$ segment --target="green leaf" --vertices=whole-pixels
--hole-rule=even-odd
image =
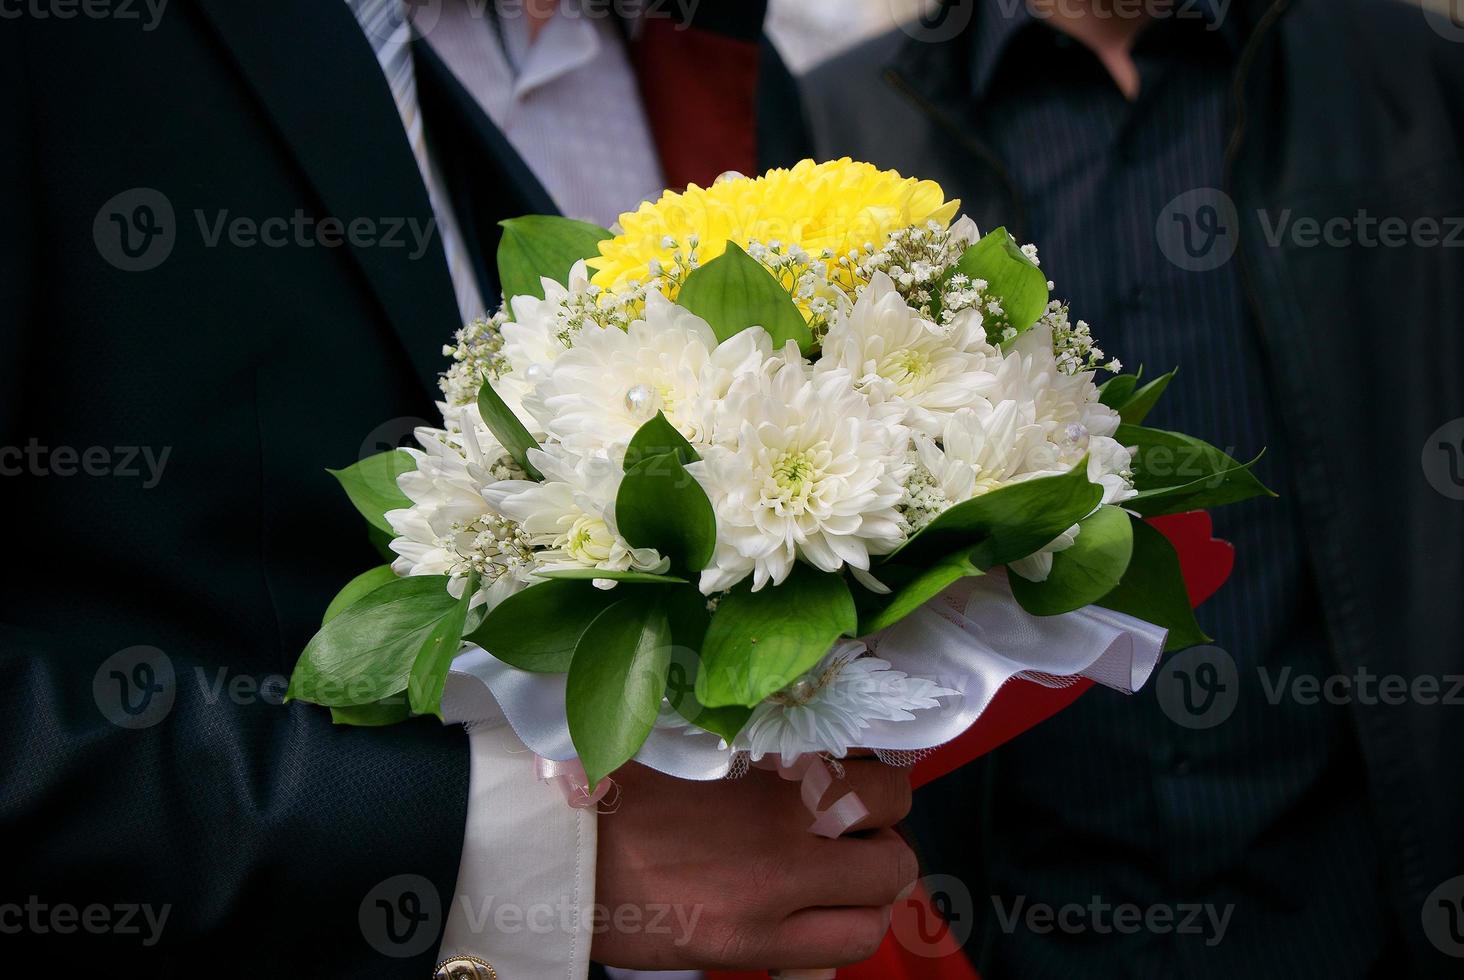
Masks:
[[[471,599],[478,589],[479,579],[477,572],[468,575],[463,593],[450,614],[441,618],[424,639],[413,665],[408,684],[409,703],[414,713],[436,715],[441,718],[440,704],[451,663],[461,649]]]
[[[353,465],[340,470],[328,470],[339,482],[356,508],[373,527],[390,535],[395,533],[383,515],[388,511],[409,508],[412,502],[398,488],[397,479],[400,475],[417,469],[415,460],[403,450],[391,450],[367,458]]]
[[[1122,508],[1108,505],[1079,523],[1080,533],[1071,547],[1054,555],[1051,573],[1044,582],[1033,582],[1013,573],[1009,579],[1014,597],[1027,612],[1041,616],[1066,613],[1097,602],[1117,587],[1130,562],[1133,548],[1133,538],[1129,516]]]
[[[628,444],[623,465],[627,471],[637,464],[652,457],[674,452],[681,464],[689,464],[701,459],[694,448],[659,410],[656,416],[641,426]]]
[[[1099,387],[1100,403],[1115,410],[1119,409],[1131,399],[1143,374],[1142,366],[1133,374],[1122,374],[1111,377]]]
[[[1131,518],[1133,548],[1130,563],[1118,586],[1097,602],[1099,606],[1128,614],[1169,630],[1165,651],[1172,651],[1210,641],[1196,622],[1176,552],[1163,534],[1142,520]]]
[[[696,680],[696,696],[702,704],[713,707],[736,705],[752,707],[792,682],[815,665],[841,636],[854,634],[858,627],[856,608],[847,583],[840,574],[820,571],[798,562],[783,584],[753,593],[745,582],[721,599],[705,637],[701,669]]]
[[[390,565],[383,565],[371,569],[353,578],[336,596],[328,606],[323,618],[322,625],[329,622],[342,612],[378,588],[396,580],[396,576]]]
[[[539,673],[562,673],[569,670],[575,646],[592,620],[620,597],[615,594],[620,590],[602,590],[585,581],[555,579],[532,585],[500,602],[468,638],[496,658],[518,669]]]
[[[1045,311],[1049,298],[1046,275],[1021,251],[1020,247],[1004,227],[999,227],[966,250],[953,271],[988,283],[986,293],[1000,301],[1003,311],[1002,318],[987,317],[988,338],[994,343],[1001,342],[1003,331],[1009,326],[1015,328],[1018,334],[1030,328]]]
[[[588,223],[555,216],[532,215],[499,222],[504,232],[496,255],[502,291],[506,297],[524,296],[545,297],[541,279],[547,278],[566,285],[575,262],[600,255],[599,243],[614,236],[607,230]]]
[[[813,344],[811,331],[789,292],[769,270],[730,240],[724,253],[690,274],[682,286],[677,303],[706,320],[720,341],[724,341],[752,326],[762,326],[771,337],[775,349],[781,349],[788,340],[794,340],[802,351],[808,351]]]
[[[671,636],[667,617],[654,594],[642,593],[618,601],[601,612],[583,633],[573,657],[566,688],[566,710],[572,740],[592,787],[633,757],[650,733],[659,714],[671,652]]]
[[[880,580],[893,590],[889,595],[875,596],[868,593],[856,594],[856,601],[861,610],[858,635],[865,636],[898,622],[961,578],[985,574],[981,569],[972,564],[969,549],[964,549],[926,565],[918,567],[899,565],[882,566],[879,571]]]
[[[538,571],[534,573],[539,577],[548,579],[581,581],[607,580],[625,583],[660,585],[686,584],[688,580],[674,576],[632,571],[610,570],[594,568],[565,568],[559,569]]]
[[[973,565],[981,570],[1003,565],[1035,553],[1098,507],[1102,499],[1102,488],[1088,481],[1086,457],[1068,473],[1011,484],[948,509],[923,529],[887,560],[893,563],[912,564],[935,560],[965,549]]]
[[[1177,369],[1158,378],[1139,389],[1117,409],[1123,422],[1135,425],[1140,425],[1158,402],[1177,373]]]
[[[1137,448],[1132,465],[1134,485],[1139,495],[1124,502],[1124,506],[1145,516],[1153,516],[1215,507],[1259,496],[1276,496],[1249,470],[1257,460],[1241,464],[1214,446],[1184,434],[1122,424],[1113,437],[1123,445]]]
[[[527,456],[528,450],[540,448],[538,442],[492,387],[490,382],[485,380],[479,390],[478,407],[484,422],[494,436],[532,480],[542,480],[542,476],[530,463]]]
[[[730,743],[745,725],[752,713],[752,708],[738,705],[711,707],[702,704],[695,694],[696,679],[700,669],[702,648],[710,620],[706,597],[694,587],[663,593],[673,644],[673,653],[669,664],[665,696],[670,706],[689,722],[704,730],[718,735]]]
[[[411,718],[411,710],[404,690],[379,701],[368,705],[345,707],[334,707],[330,709],[333,723],[344,726],[367,727],[383,727],[403,722]]]
[[[445,618],[455,617],[459,603],[447,591],[447,576],[416,576],[398,579],[371,592],[324,625],[310,641],[294,669],[286,698],[335,707],[367,706],[405,689],[419,651]]]
[[[674,568],[697,573],[711,562],[716,540],[716,522],[713,508],[704,490],[686,470],[673,452],[642,460],[626,472],[616,498],[616,519],[618,532],[634,547],[654,548],[671,559]]]

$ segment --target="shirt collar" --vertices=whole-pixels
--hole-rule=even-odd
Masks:
[[[510,4],[497,11],[497,24],[510,65],[515,67],[512,96],[520,101],[535,90],[551,83],[592,62],[601,49],[603,23],[607,13],[591,5],[583,5],[575,0],[562,0],[555,14],[531,44],[527,19],[520,5]]]
[[[1042,18],[1032,13],[1025,0],[975,0],[975,15],[971,26],[970,69],[971,91],[979,101],[988,93],[1008,51],[1019,35],[1026,31],[1041,28],[1049,29]],[[1244,0],[1174,0],[1174,6],[1170,15],[1156,22],[1155,27],[1200,28],[1220,35],[1233,53],[1238,56],[1245,43],[1247,33]]]

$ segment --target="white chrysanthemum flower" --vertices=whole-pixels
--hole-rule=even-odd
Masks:
[[[516,522],[534,549],[538,569],[593,568],[617,571],[665,572],[670,563],[653,549],[633,548],[618,534],[615,516],[615,501],[623,475],[622,467],[606,456],[578,456],[557,445],[545,450],[529,450],[529,461],[545,477],[542,483],[520,480],[495,483],[481,492],[489,507]]]
[[[711,497],[719,527],[713,565],[702,573],[701,588],[706,595],[725,590],[751,574],[754,590],[784,581],[798,557],[826,572],[845,566],[868,570],[871,556],[891,552],[904,538],[898,506],[910,467],[907,457],[910,433],[887,406],[876,406],[852,387],[848,374],[836,371],[810,378],[790,345],[782,365],[769,361],[769,371],[739,376],[723,400],[722,415],[737,424],[736,443],[719,441],[705,449],[704,459],[688,467]]]
[[[753,761],[777,753],[783,765],[792,765],[801,754],[822,752],[839,758],[861,744],[872,721],[906,721],[915,718],[913,711],[940,707],[937,698],[959,694],[925,679],[908,676],[878,657],[866,656],[863,642],[842,640],[806,675],[757,706],[733,746],[749,752]]]
[[[960,314],[952,323],[940,326],[925,319],[909,306],[888,275],[877,271],[849,314],[836,317],[823,342],[822,356],[815,368],[816,372],[845,369],[854,379],[854,384],[877,402],[898,400],[907,406],[906,424],[935,435],[948,414],[970,405],[992,392],[998,383],[993,368],[1000,363],[1000,352],[987,342],[980,315],[973,310]]]
[[[604,453],[628,443],[638,429],[659,411],[690,441],[697,445],[710,440],[710,412],[738,373],[756,369],[772,352],[765,330],[746,330],[719,347],[715,333],[701,318],[657,293],[648,294],[643,318],[633,321],[626,330],[587,326],[578,334],[574,346],[551,365],[526,404],[550,436],[578,454]]]
[[[994,406],[960,409],[948,418],[940,433],[940,444],[927,437],[917,437],[916,444],[920,469],[927,473],[949,506],[960,503],[1012,483],[1053,472],[1033,467],[1034,457],[1044,457],[1047,446],[1044,428],[1036,422],[1033,404],[1004,399]]]
[[[996,368],[997,383],[991,395],[996,404],[960,410],[948,418],[937,440],[917,436],[917,463],[903,508],[912,528],[918,529],[949,507],[1012,483],[1065,473],[1087,456],[1088,479],[1104,488],[1102,503],[1118,503],[1133,495],[1130,470],[1131,453],[1111,438],[1121,421],[1115,411],[1101,404],[1091,371],[1072,375],[1061,370],[1050,344],[1050,326],[1040,324],[1021,337]],[[1036,554],[1010,564],[1015,574],[1041,582],[1050,574],[1053,554],[1072,546],[1080,530],[1076,524]]]
[[[450,575],[449,591],[460,598],[469,572],[479,573],[480,589],[471,602],[475,606],[485,602],[491,607],[529,583],[535,562],[527,538],[517,524],[490,507],[479,492],[482,485],[512,476],[512,469],[500,446],[469,428],[466,433],[423,428],[415,433],[423,450],[406,450],[416,460],[417,468],[398,477],[398,486],[412,502],[411,508],[389,511],[384,515],[396,534],[389,547],[399,556],[391,566],[397,575]]]
[[[520,375],[531,374],[536,366],[548,366],[572,346],[574,328],[565,322],[566,310],[593,294],[585,262],[581,260],[572,267],[566,286],[550,278],[541,278],[544,298],[525,295],[511,297],[508,302],[513,314],[512,320],[503,324],[500,329],[503,340],[502,355],[512,372]],[[531,377],[527,381],[533,383],[540,379]]]

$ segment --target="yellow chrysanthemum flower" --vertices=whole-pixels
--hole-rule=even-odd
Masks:
[[[941,187],[933,181],[909,178],[846,158],[821,164],[807,159],[790,169],[776,169],[759,178],[722,180],[707,189],[692,185],[683,193],[666,192],[662,197],[620,217],[621,234],[601,243],[601,256],[589,259],[595,285],[614,291],[664,275],[673,293],[678,284],[676,272],[685,272],[692,254],[701,266],[722,254],[729,240],[746,249],[752,242],[801,248],[814,259],[843,257],[856,250],[883,247],[892,231],[933,222],[947,227],[958,211],[959,201],[947,201]]]

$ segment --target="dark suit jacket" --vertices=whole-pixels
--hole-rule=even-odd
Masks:
[[[468,775],[462,732],[427,721],[386,729],[336,729],[323,709],[279,702],[284,680],[337,588],[381,559],[327,470],[400,443],[414,425],[435,419],[435,377],[459,318],[428,203],[386,83],[368,42],[341,0],[173,0],[159,19],[23,17],[0,30],[0,463],[12,566],[0,595],[0,916],[7,962],[28,946],[67,966],[126,976],[425,977],[457,875]],[[422,105],[490,297],[498,219],[553,209],[541,187],[429,51],[418,52]],[[159,939],[146,925],[143,905],[164,921]],[[417,942],[409,923],[435,909]],[[396,914],[397,941],[385,933],[387,908]]]
[[[1287,427],[1310,564],[1316,570],[1336,674],[1433,678],[1447,692],[1464,673],[1464,551],[1463,446],[1438,447],[1440,427],[1464,415],[1464,281],[1459,220],[1464,211],[1464,50],[1430,27],[1417,6],[1387,0],[1258,0],[1234,5],[1253,25],[1235,88],[1237,120],[1227,160],[1227,187],[1241,217],[1238,257]],[[969,41],[949,28],[893,32],[815,71],[804,89],[818,153],[849,154],[941,182],[948,192],[986,207],[972,215],[983,228],[1006,223],[1022,241],[1022,207],[1001,166],[981,143],[961,54]],[[1448,905],[1464,899],[1464,782],[1459,779],[1464,712],[1439,701],[1398,705],[1359,695],[1351,705],[1373,811],[1386,849],[1389,899],[1411,950],[1413,975],[1448,975],[1453,961],[1429,938],[1448,926]],[[1294,216],[1453,219],[1453,246],[1410,241],[1405,247],[1311,247],[1294,239],[1268,242],[1266,222],[1288,212]],[[946,849],[970,850],[980,833],[947,820]],[[1453,924],[1464,925],[1464,904],[1457,905]]]

